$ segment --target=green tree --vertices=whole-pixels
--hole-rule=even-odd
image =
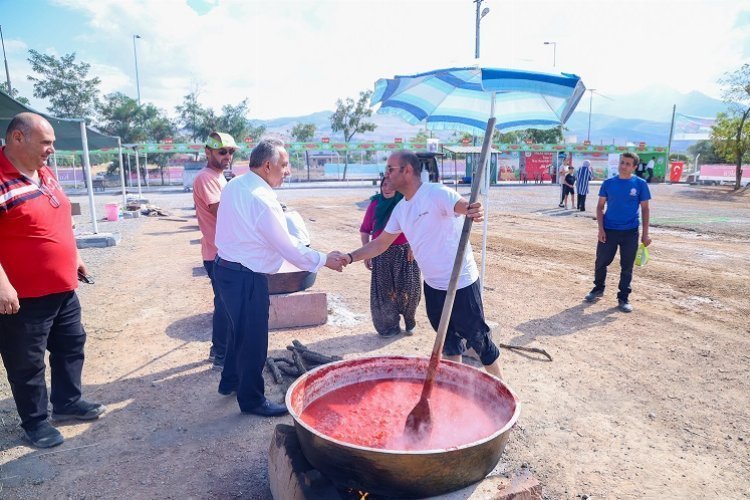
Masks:
[[[411,142],[420,143],[426,143],[427,139],[431,137],[431,134],[426,130],[428,129],[420,129],[415,136],[416,137],[413,137]]]
[[[99,86],[101,82],[98,77],[87,78],[91,65],[85,62],[75,63],[75,53],[67,54],[60,58],[40,53],[32,49],[28,60],[31,64],[33,71],[39,76],[27,76],[29,80],[33,82],[33,96],[39,98],[48,99],[51,105],[46,109],[53,115],[64,118],[81,118],[89,120],[94,117],[96,106],[98,102]]]
[[[182,129],[187,135],[188,139],[192,142],[199,142],[206,138],[207,134],[203,135],[202,128],[207,110],[198,102],[199,90],[194,90],[183,97],[183,102],[175,108],[178,114],[178,122]]]
[[[544,130],[536,129],[532,128],[504,133],[496,130],[493,135],[493,142],[512,144],[524,143],[528,141],[537,144],[557,144],[563,141],[563,129],[561,125],[552,129]]]
[[[117,92],[105,96],[98,108],[100,118],[99,129],[108,134],[119,136],[123,143],[154,142],[160,142],[169,137],[173,137],[177,126],[168,118],[164,112],[152,104],[140,105],[133,99],[121,93]],[[166,154],[156,154],[148,158],[159,166],[163,184],[163,170],[170,156]],[[112,163],[107,171],[111,174],[117,174],[119,167],[119,160]]]
[[[141,113],[141,108],[135,100],[119,91],[105,96],[99,105],[98,110],[100,119],[98,125],[99,129],[103,132],[109,135],[120,136],[122,143],[132,143],[144,141],[146,138],[146,133],[142,126]]]
[[[335,111],[330,118],[331,127],[333,132],[343,132],[344,137],[344,141],[348,144],[357,133],[362,133],[375,130],[376,126],[373,122],[366,122],[366,118],[372,116],[372,110],[369,105],[369,101],[373,91],[361,91],[357,101],[349,97],[344,101],[338,99],[336,103],[337,107]],[[345,162],[345,166],[342,179],[346,180],[346,176],[348,165],[348,151],[344,153]]]
[[[712,129],[711,139],[716,151],[725,157],[734,159],[736,167],[735,189],[739,189],[741,185],[742,171],[742,163],[750,149],[750,127],[748,127],[748,117],[750,117],[750,64],[746,63],[740,68],[730,73],[726,73],[718,82],[723,87],[722,97],[724,101],[729,104],[730,109],[728,113],[719,113],[716,124]]]
[[[308,142],[312,140],[316,131],[316,126],[312,123],[297,123],[291,130],[290,134],[295,142]]]
[[[704,141],[699,141],[688,147],[688,153],[693,158],[700,154],[699,163],[704,164],[716,164],[723,163],[727,161],[723,156],[717,153],[712,142],[709,140],[702,140]]]
[[[316,130],[316,126],[311,123],[297,123],[292,129],[290,134],[295,142],[308,142],[312,140]],[[309,150],[305,149],[304,154],[305,162],[305,166],[307,170],[307,179],[309,182],[310,177]]]
[[[28,106],[30,103],[28,99],[19,95],[18,89],[14,88],[9,91],[7,82],[0,82],[0,90],[1,90],[20,103]]]
[[[739,189],[741,178],[741,166],[743,161],[747,162],[750,158],[750,120],[744,119],[742,115],[738,115],[730,112],[731,113],[719,113],[711,132],[711,142],[715,151],[721,156],[729,160],[734,161],[737,166],[736,175],[735,189]]]
[[[229,133],[238,143],[242,141],[247,137],[249,129],[249,123],[247,117],[248,112],[247,97],[238,104],[234,106],[225,104],[222,108],[222,114],[218,117],[216,125],[218,130],[222,132]]]

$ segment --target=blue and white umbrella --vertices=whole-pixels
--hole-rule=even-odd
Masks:
[[[461,67],[435,70],[410,76],[396,76],[390,79],[381,79],[376,82],[370,105],[380,104],[379,113],[392,114],[400,117],[411,124],[425,123],[428,129],[437,130],[441,129],[465,131],[478,135],[484,134],[487,121],[494,114],[497,119],[496,128],[504,132],[529,128],[548,129],[564,124],[572,114],[585,91],[585,87],[579,76],[568,74],[551,74],[521,70],[477,67]]]
[[[457,130],[484,136],[491,116],[496,118],[495,128],[503,132],[531,128],[548,129],[563,125],[569,119],[586,90],[579,76],[564,73],[554,74],[520,70],[473,66],[435,70],[408,76],[396,76],[391,79],[381,79],[376,82],[370,105],[380,104],[379,113],[396,115],[411,124],[425,123],[429,130]],[[489,176],[485,176],[484,196],[485,217],[482,250],[481,283],[485,283],[487,225],[489,217]]]

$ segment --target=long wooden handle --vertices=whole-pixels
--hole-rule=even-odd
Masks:
[[[421,397],[428,398],[431,393],[434,382],[436,370],[442,356],[442,351],[456,295],[458,280],[463,263],[463,259],[473,223],[473,218],[465,217],[462,231],[448,287],[437,333],[431,356]],[[486,159],[490,149],[496,118],[492,117],[488,121],[478,165],[472,180],[472,185],[469,204],[473,204],[477,199],[485,168]]]

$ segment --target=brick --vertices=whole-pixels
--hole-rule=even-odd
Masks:
[[[286,294],[270,295],[269,328],[274,329],[313,326],[325,324],[327,320],[327,294],[323,292],[316,292],[305,291]]]
[[[269,449],[268,472],[270,489],[275,500],[340,500],[341,497],[334,485],[318,471],[312,467],[303,455],[294,427],[280,423],[275,428]]]

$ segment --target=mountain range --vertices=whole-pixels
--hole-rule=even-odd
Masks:
[[[702,117],[714,117],[719,112],[726,111],[727,104],[697,91],[684,94],[667,87],[652,86],[628,95],[604,96],[595,91],[591,93],[587,92],[566,125],[565,135],[568,141],[582,142],[588,138],[589,110],[591,106],[591,122],[590,139],[593,144],[621,144],[645,142],[650,145],[666,146],[668,140],[673,104],[679,114]],[[263,124],[270,133],[289,137],[291,129],[298,123],[311,123],[316,126],[315,141],[325,136],[340,141],[343,135],[332,133],[330,123],[331,111],[320,111],[308,115],[276,118],[267,120],[250,120],[255,126]],[[370,120],[377,125],[375,131],[362,135],[355,136],[354,141],[365,140],[377,142],[391,142],[398,137],[406,141],[416,136],[423,127],[410,125],[397,117],[374,113]],[[672,147],[673,151],[685,151],[692,141],[673,141]],[[452,141],[453,131],[436,131],[434,135],[444,141]]]

